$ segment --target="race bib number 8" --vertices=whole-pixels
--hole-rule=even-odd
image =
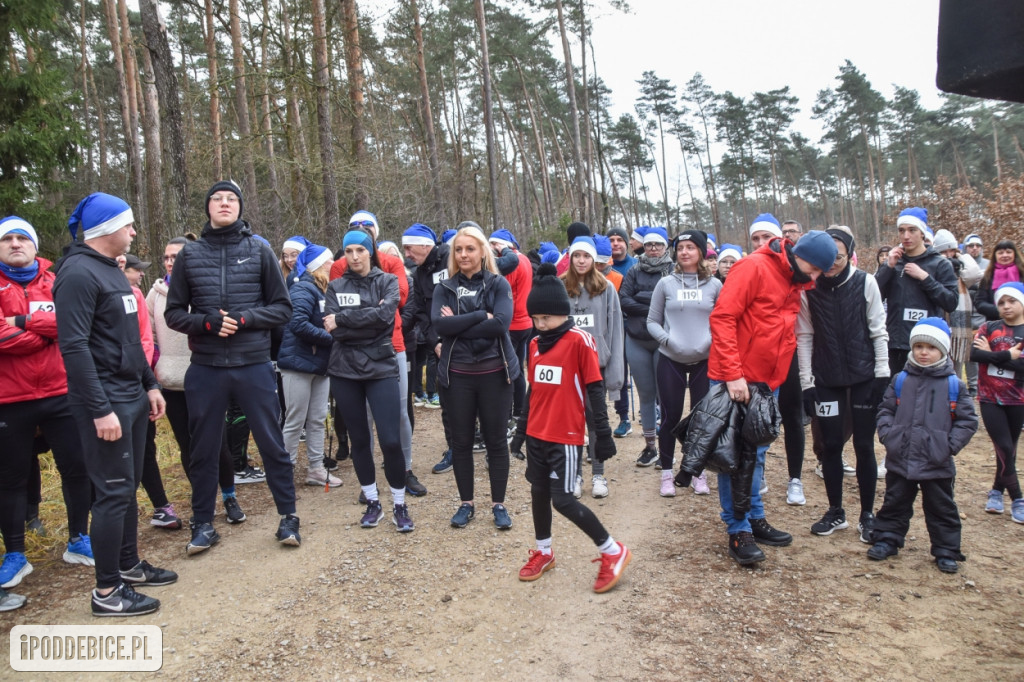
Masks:
[[[828,402],[815,402],[815,412],[818,417],[831,417],[838,416],[838,401],[832,401]]]
[[[129,315],[133,314],[137,314],[138,311],[137,302],[134,294],[129,294],[122,297],[125,313]]]
[[[575,326],[583,328],[591,328],[594,326],[593,315],[591,314],[583,314],[581,315],[574,315],[573,317]]]
[[[55,312],[55,305],[53,301],[31,301],[29,304],[29,313],[42,312],[46,312],[51,313]]]
[[[1011,380],[1015,380],[1015,372],[1009,369],[1003,368],[993,364],[988,364],[987,374],[990,376],[1002,379]]]
[[[908,308],[904,310],[904,315],[903,320],[907,322],[917,322],[926,318],[927,316],[927,311],[920,309],[912,309]]]
[[[702,291],[698,289],[682,289],[677,291],[677,300],[681,302],[691,302],[698,303],[702,302]]]
[[[557,385],[561,384],[562,368],[556,366],[536,365],[535,370],[534,381],[537,383],[552,384]]]
[[[361,301],[360,295],[356,293],[337,293],[336,296],[339,306],[344,307],[352,307],[359,306]]]

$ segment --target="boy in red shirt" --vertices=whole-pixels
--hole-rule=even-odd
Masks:
[[[527,479],[531,484],[532,510],[537,546],[520,572],[520,581],[534,581],[556,564],[551,547],[552,506],[586,533],[600,549],[600,569],[593,588],[595,592],[602,593],[614,588],[631,559],[630,550],[612,538],[591,510],[575,499],[572,491],[586,428],[585,401],[588,395],[593,408],[595,455],[599,461],[605,461],[615,454],[615,446],[608,423],[603,384],[595,341],[589,333],[573,327],[568,296],[552,265],[542,264],[526,303],[539,335],[530,341],[528,357],[530,387],[511,450],[519,451],[524,441],[527,446]]]

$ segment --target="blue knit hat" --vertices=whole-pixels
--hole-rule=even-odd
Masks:
[[[498,243],[505,248],[512,248],[519,249],[519,243],[511,232],[505,229],[500,229],[495,231],[490,235],[489,240],[492,243]]]
[[[349,220],[349,228],[355,227],[372,228],[373,232],[374,238],[379,234],[379,225],[376,216],[370,212],[365,210],[361,210],[354,213]]]
[[[975,244],[980,246],[984,244],[980,236],[972,233],[967,236],[964,241],[964,246],[969,246]]]
[[[1003,296],[1010,296],[1024,305],[1024,285],[1019,282],[1009,282],[1002,285],[996,290],[993,301],[997,304]]]
[[[650,228],[649,226],[638,226],[629,237],[632,240],[640,241],[642,244],[646,235]]]
[[[897,227],[904,225],[908,225],[918,228],[923,234],[930,230],[927,222],[928,217],[926,209],[918,207],[912,207],[903,210],[899,215],[897,221]]]
[[[557,249],[553,250],[545,251],[541,252],[541,263],[550,263],[552,264],[557,263],[561,255]]]
[[[351,245],[361,245],[372,253],[375,249],[375,245],[373,240],[369,233],[363,229],[359,228],[354,228],[347,231],[343,240],[343,249]]]
[[[824,272],[832,268],[838,252],[834,239],[823,231],[814,230],[807,233],[792,248],[793,254]]]
[[[722,247],[718,254],[719,261],[727,257],[731,257],[738,261],[738,260],[742,258],[742,247],[728,243],[723,243]]]
[[[766,231],[773,235],[773,237],[782,237],[781,225],[778,220],[770,213],[763,213],[756,217],[749,228],[748,235],[752,237],[755,232]]]
[[[586,236],[579,236],[573,241],[568,250],[570,255],[577,251],[582,251],[589,254],[596,262],[597,256],[596,246],[593,238]]]
[[[402,246],[414,245],[434,246],[437,242],[437,237],[435,232],[429,227],[420,223],[415,223],[403,232],[402,241]]]
[[[78,204],[68,221],[68,227],[73,241],[76,239],[79,228],[83,229],[83,235],[86,240],[92,239],[113,233],[127,225],[134,223],[134,218],[132,210],[124,200],[108,194],[98,192],[89,195]]]
[[[717,240],[715,234],[707,233],[707,245],[708,249],[715,250],[717,251]]]
[[[557,247],[554,243],[549,241],[544,241],[546,242],[541,242],[538,248],[538,252],[542,254],[548,252],[552,251],[556,253],[559,251]]]
[[[441,238],[441,242],[445,244],[450,244],[457,234],[457,230],[453,229],[448,229],[443,233]]]
[[[644,244],[651,243],[660,243],[667,246],[669,241],[666,229],[662,227],[652,227],[648,229],[643,238]]]
[[[33,243],[37,251],[39,244],[38,236],[33,226],[23,219],[16,216],[9,216],[0,221],[0,238],[10,233],[20,234],[29,238]]]
[[[287,239],[283,244],[282,248],[295,250],[301,252],[311,244],[304,236],[296,235]]]
[[[609,237],[598,234],[593,236],[593,239],[596,251],[596,261],[599,263],[606,263],[610,261],[612,256],[612,251]]]
[[[938,348],[944,356],[948,355],[951,341],[951,333],[950,328],[943,318],[931,317],[920,320],[911,330],[909,340],[911,347],[916,343],[923,342]]]
[[[322,246],[314,244],[309,244],[297,257],[294,275],[299,278],[305,271],[314,272],[330,260],[332,254],[328,249]]]

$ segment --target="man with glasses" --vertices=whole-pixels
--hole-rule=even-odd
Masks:
[[[192,356],[184,381],[191,435],[190,478],[192,485],[192,538],[185,549],[190,556],[205,551],[220,540],[213,524],[220,457],[228,405],[233,398],[243,411],[262,456],[271,493],[281,517],[276,537],[282,545],[299,546],[300,541],[292,463],[283,442],[276,379],[270,356],[270,330],[289,322],[293,307],[275,254],[265,242],[254,237],[248,223],[241,219],[243,204],[240,187],[228,180],[215,183],[205,197],[208,220],[198,241],[187,244],[177,255],[164,318],[170,328],[188,335]]]

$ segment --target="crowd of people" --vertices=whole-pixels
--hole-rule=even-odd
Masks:
[[[632,414],[639,412],[643,444],[634,465],[659,469],[658,493],[672,498],[680,487],[708,496],[713,473],[730,557],[743,566],[767,560],[761,546],[786,547],[794,537],[767,522],[765,455],[781,424],[786,452],[786,503],[805,505],[803,473],[806,425],[830,506],[809,532],[823,537],[850,527],[843,503],[843,476],[855,476],[859,494],[858,535],[872,560],[885,560],[903,548],[918,490],[937,568],[954,573],[963,559],[953,459],[977,431],[976,400],[998,462],[984,510],[1001,515],[1008,494],[1012,521],[1024,524],[1024,500],[1014,462],[1024,414],[1024,264],[1013,241],[998,241],[987,260],[980,236],[931,231],[924,208],[907,208],[895,221],[896,244],[881,249],[860,269],[854,232],[843,225],[805,232],[798,222],[761,214],[749,225],[750,250],[694,228],[671,235],[663,227],[613,228],[599,235],[579,221],[568,226],[563,249],[548,241],[524,253],[514,234],[466,221],[441,236],[419,222],[404,231],[399,244],[381,240],[378,219],[366,210],[353,215],[336,252],[296,234],[276,250],[243,219],[243,192],[231,181],[219,181],[207,191],[202,233],[174,236],[163,249],[164,272],[143,296],[142,276],[151,265],[128,252],[135,236],[133,211],[122,199],[98,192],[82,199],[68,222],[72,242],[56,265],[41,257],[35,228],[16,215],[0,221],[0,421],[0,525],[5,551],[0,571],[0,611],[20,608],[25,599],[9,591],[33,571],[25,553],[25,532],[39,531],[39,454],[51,450],[61,478],[69,535],[63,561],[96,567],[90,608],[97,617],[153,613],[160,601],[135,589],[172,584],[178,576],[138,556],[136,490],[141,483],[154,508],[150,525],[175,530],[186,525],[164,490],[156,455],[156,423],[166,415],[191,489],[186,555],[204,553],[220,541],[215,522],[218,487],[227,523],[245,522],[235,485],[266,482],[280,518],[274,539],[286,547],[302,545],[295,490],[300,443],[305,442],[305,485],[339,487],[338,460],[352,458],[366,529],[389,517],[400,534],[415,531],[409,500],[428,493],[414,472],[415,407],[440,408],[446,448],[432,473],[453,475],[460,499],[449,525],[463,529],[475,519],[474,452],[485,453],[491,518],[498,531],[514,525],[506,504],[511,456],[525,460],[536,543],[518,577],[531,582],[553,567],[552,508],[590,536],[599,553],[595,592],[613,589],[633,557],[581,500],[587,478],[592,498],[611,495],[605,464],[633,431]],[[379,448],[391,501],[385,508],[377,483],[374,449]],[[262,468],[246,456],[249,434],[258,446]],[[855,466],[846,465],[842,449],[852,438]],[[878,477],[886,481],[882,504],[875,512]],[[876,435],[886,454],[876,461]]]

